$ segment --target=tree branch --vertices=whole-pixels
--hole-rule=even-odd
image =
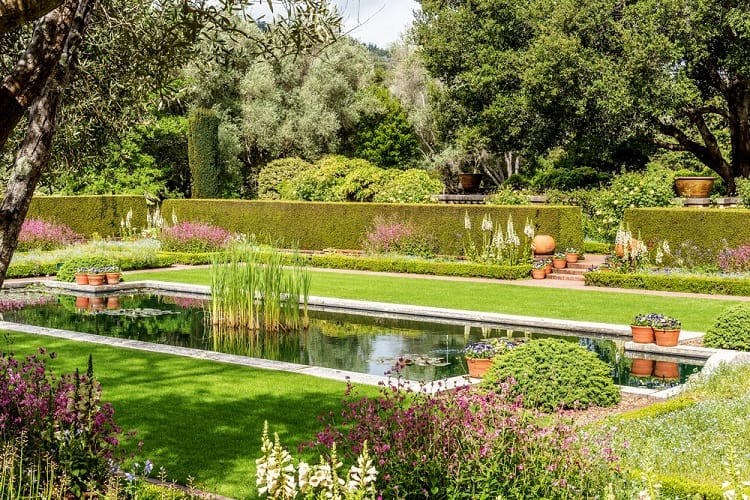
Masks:
[[[64,0],[0,0],[0,34],[6,33],[22,25],[40,18],[61,5]]]

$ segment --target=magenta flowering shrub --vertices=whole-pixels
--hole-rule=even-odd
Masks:
[[[75,232],[65,224],[57,224],[45,221],[41,219],[30,218],[24,221],[18,237],[17,251],[41,250],[45,251],[60,248],[84,238]]]
[[[501,384],[497,392],[489,392],[467,386],[432,394],[425,391],[415,392],[394,386],[382,387],[378,398],[357,398],[350,386],[343,410],[321,417],[327,425],[312,444],[329,450],[335,445],[338,453],[349,458],[357,456],[366,440],[379,473],[377,487],[383,498],[542,498],[573,499],[593,497],[602,493],[610,484],[628,481],[618,473],[619,458],[613,448],[611,435],[595,436],[578,434],[568,413],[546,415],[523,409],[521,399],[511,396],[511,382]]]
[[[427,258],[434,257],[437,251],[437,244],[434,237],[418,229],[414,224],[395,221],[387,221],[382,218],[377,218],[374,223],[374,228],[366,234],[363,246],[366,253],[378,254],[393,253]]]
[[[725,272],[736,273],[742,273],[750,271],[750,245],[743,245],[735,249],[726,247],[721,250],[718,255],[718,264],[720,269]]]
[[[33,457],[41,467],[54,467],[55,476],[50,479],[65,484],[71,496],[79,498],[93,487],[103,487],[112,474],[110,463],[118,447],[121,428],[116,425],[113,418],[114,410],[110,404],[100,402],[101,387],[94,378],[91,357],[86,374],[67,374],[57,377],[47,368],[44,349],[39,349],[39,355],[28,356],[23,360],[19,360],[12,355],[4,354],[0,359],[0,435],[4,442],[18,442],[24,457]],[[40,471],[39,478],[49,477],[44,471]],[[33,489],[36,485],[31,484],[27,486]]]
[[[174,226],[163,229],[159,238],[161,242],[163,250],[168,251],[194,253],[200,253],[217,251],[223,249],[231,242],[232,234],[228,231],[219,227],[201,223],[189,221],[185,221]]]

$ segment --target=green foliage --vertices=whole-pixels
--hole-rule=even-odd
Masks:
[[[624,420],[634,420],[642,418],[647,418],[656,417],[678,410],[695,403],[695,400],[684,397],[679,397],[662,402],[655,403],[644,407],[621,414],[616,418]]]
[[[676,292],[699,293],[722,295],[750,296],[750,280],[741,278],[732,278],[717,276],[683,275],[679,274],[659,274],[604,272],[588,272],[584,276],[586,286],[594,286],[650,290],[658,290]]]
[[[373,86],[364,93],[373,101],[362,114],[357,125],[357,130],[352,140],[355,155],[365,159],[382,168],[398,168],[405,169],[416,157],[419,150],[419,143],[399,100],[392,95],[388,89],[378,86]]]
[[[369,164],[357,167],[347,174],[341,187],[342,193],[347,201],[372,202],[375,196],[382,190],[384,185],[396,177],[398,173],[392,170],[386,170]]]
[[[562,166],[562,167],[547,169],[541,171],[536,174],[532,181],[533,186],[564,190],[570,190],[578,188],[593,187],[597,187],[605,183],[611,179],[611,174],[603,172],[591,167],[580,167]]]
[[[410,169],[399,173],[385,183],[380,190],[373,198],[373,201],[385,203],[423,203],[429,201],[430,195],[441,193],[443,187],[442,182],[435,178],[426,171],[418,169]]]
[[[584,241],[584,254],[600,254],[604,255],[612,253],[613,249],[613,245],[612,244],[595,241],[590,241],[586,240],[588,241]]]
[[[673,184],[673,172],[662,168],[653,167],[642,173],[638,172],[624,173],[614,177],[609,187],[597,190],[586,201],[584,224],[588,228],[583,230],[587,236],[606,241],[613,241],[618,227],[622,225],[625,212],[627,208],[656,207],[666,207],[670,205],[674,197]],[[634,234],[638,233],[633,228]]]
[[[89,255],[87,256],[79,256],[68,259],[61,265],[57,272],[57,280],[70,282],[74,281],[74,276],[79,268],[101,268],[115,265],[119,266],[119,262],[114,261],[107,257],[100,255]]]
[[[303,171],[292,180],[290,190],[294,199],[310,201],[345,201],[342,186],[347,175],[355,168],[367,164],[365,160],[350,159],[343,156],[329,155],[316,162],[314,169]]]
[[[688,243],[704,250],[712,250],[717,243],[726,241],[726,246],[730,248],[736,248],[750,241],[750,225],[745,223],[749,213],[747,209],[682,209],[655,208],[647,209],[626,210],[622,221],[640,239],[648,244],[654,242],[666,240],[674,250],[684,243]]]
[[[737,195],[742,198],[742,203],[744,207],[750,208],[750,179],[746,178],[737,178],[736,181],[737,191]]]
[[[522,191],[516,190],[508,186],[501,186],[492,194],[491,198],[487,202],[488,204],[497,205],[526,205],[530,204],[529,195]]]
[[[146,201],[143,196],[35,196],[32,201],[26,218],[39,218],[47,221],[63,223],[68,226],[74,231],[87,237],[96,234],[103,237],[120,235],[121,228],[120,224],[125,218],[129,210],[133,209],[133,221],[146,221],[147,208]]]
[[[215,112],[209,109],[198,107],[191,112],[188,123],[188,156],[191,175],[191,198],[218,198],[220,193],[219,178],[219,162],[218,135],[219,119]]]
[[[729,308],[716,318],[714,325],[708,329],[703,339],[703,346],[710,347],[728,349],[732,349],[742,351],[750,351],[750,304],[742,303]]]
[[[285,187],[298,175],[313,168],[312,164],[299,158],[281,158],[270,162],[259,171],[257,179],[258,183],[258,199],[278,199],[282,197],[280,193],[284,191]]]
[[[600,360],[596,355],[575,343],[563,340],[551,339],[540,339],[523,344],[495,359],[482,382],[483,388],[496,389],[499,382],[512,377],[517,383],[510,388],[514,393],[522,396],[524,406],[545,411],[553,411],[560,407],[568,408],[585,407],[592,405],[605,407],[615,405],[620,399],[620,391],[613,383],[608,365]]]

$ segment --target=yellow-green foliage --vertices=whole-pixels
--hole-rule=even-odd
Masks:
[[[635,237],[648,244],[664,240],[668,241],[672,249],[678,248],[681,243],[688,241],[701,248],[712,248],[722,240],[726,240],[729,247],[733,248],[750,243],[750,224],[746,223],[750,215],[750,209],[658,208],[626,209],[623,221]]]
[[[462,239],[464,235],[464,216],[467,212],[472,219],[476,238],[480,239],[481,221],[484,214],[490,214],[493,220],[505,222],[511,213],[519,234],[528,218],[536,227],[536,232],[553,235],[559,247],[583,247],[583,239],[580,208],[557,206],[483,206],[351,203],[220,200],[188,200],[170,199],[163,202],[162,212],[170,214],[174,211],[179,221],[193,220],[216,225],[235,232],[255,235],[259,242],[285,246],[295,243],[301,249],[322,249],[327,248],[358,249],[376,217],[412,222],[435,236],[442,254],[457,255],[462,253]]]
[[[129,210],[133,209],[133,224],[138,227],[145,227],[147,210],[146,200],[141,196],[113,195],[115,196],[34,196],[26,218],[39,218],[49,222],[64,223],[74,231],[87,237],[97,234],[103,237],[119,236],[121,229],[120,223],[125,217]]]
[[[728,278],[721,276],[695,276],[675,274],[670,275],[662,274],[640,274],[596,271],[584,274],[586,286],[608,287],[695,293],[701,293],[723,295],[746,296],[750,295],[750,280],[742,278]]]

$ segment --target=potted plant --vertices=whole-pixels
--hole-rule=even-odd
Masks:
[[[105,268],[105,273],[106,283],[110,285],[114,284],[118,284],[120,282],[121,274],[121,270],[119,266],[112,265]]]
[[[573,263],[577,262],[579,257],[579,250],[573,247],[568,247],[565,251],[565,256],[568,263]]]
[[[533,262],[531,274],[534,279],[545,279],[547,274],[546,269],[546,264],[544,260],[537,260]]]
[[[556,268],[561,269],[566,267],[567,263],[566,254],[561,252],[558,252],[553,255],[552,259],[553,267]]]
[[[674,185],[677,196],[685,198],[708,198],[716,178],[712,176],[704,176],[701,172],[684,169],[677,172],[675,178]]]
[[[88,284],[92,286],[98,286],[103,285],[106,278],[104,268],[90,268],[87,275],[88,280]]]
[[[662,316],[652,323],[656,344],[660,346],[674,346],[678,345],[680,330],[681,332],[681,324],[680,320],[667,316]]]
[[[81,267],[76,270],[74,275],[75,279],[75,283],[81,285],[89,285],[88,278],[88,274],[90,269],[85,267]]]
[[[630,325],[633,341],[637,343],[652,343],[655,341],[653,323],[657,320],[661,318],[661,315],[654,313],[648,314],[637,314],[631,321]]]
[[[462,350],[468,366],[469,376],[475,378],[482,378],[491,365],[494,358],[511,349],[530,340],[527,338],[520,338],[506,337],[504,338],[498,338],[486,339],[469,344]]]
[[[545,267],[545,272],[547,275],[551,273],[553,268],[552,259],[550,258],[546,258],[544,259]]]

